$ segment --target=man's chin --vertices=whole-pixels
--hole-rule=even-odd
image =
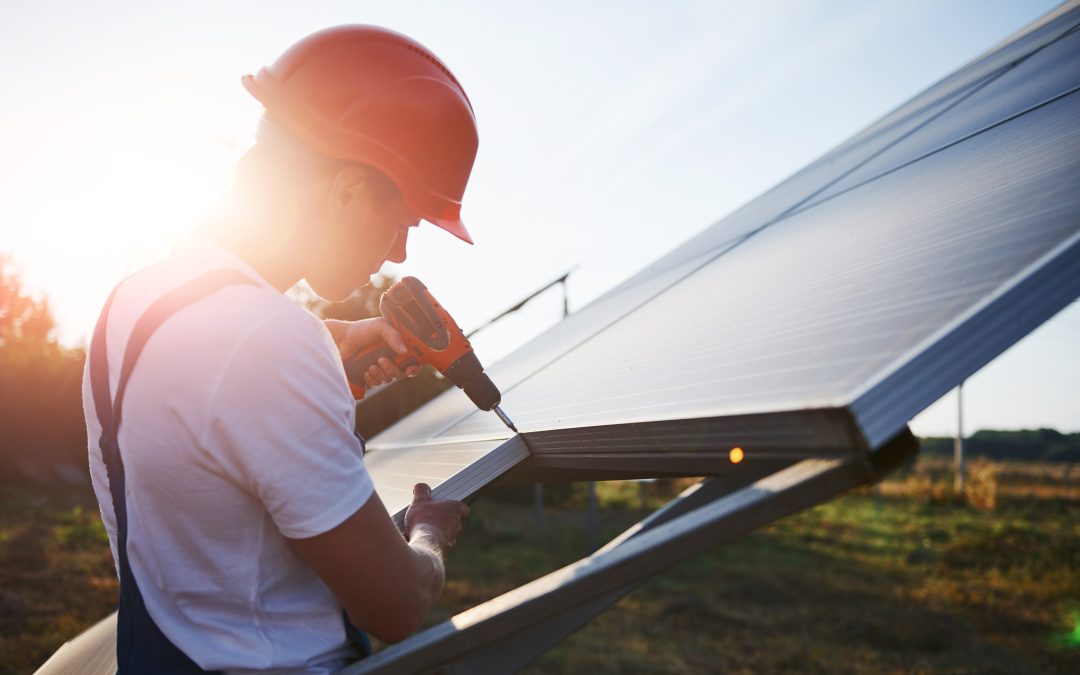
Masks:
[[[371,280],[369,276],[353,284],[338,284],[320,285],[308,280],[309,285],[316,294],[321,298],[327,301],[337,303],[347,300],[364,287],[369,284]]]

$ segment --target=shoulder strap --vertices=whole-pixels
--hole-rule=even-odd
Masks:
[[[142,351],[150,337],[165,320],[185,307],[228,286],[244,284],[255,285],[253,280],[237,270],[223,269],[208,272],[168,292],[152,304],[136,322],[126,347],[116,393],[115,402],[110,395],[106,341],[106,325],[112,302],[119,287],[113,290],[105,304],[94,331],[89,355],[91,384],[97,414],[103,433],[115,435],[119,431],[121,406],[128,379]]]
[[[118,435],[121,423],[122,405],[129,378],[142,351],[151,336],[163,322],[182,309],[228,286],[237,285],[255,285],[254,281],[239,271],[228,269],[222,269],[209,272],[169,292],[153,303],[136,322],[126,347],[115,397],[112,407],[111,431],[114,438]]]
[[[126,506],[124,498],[124,470],[117,440],[120,428],[123,401],[129,378],[146,343],[161,324],[178,311],[228,286],[235,285],[256,285],[255,281],[237,270],[221,269],[208,272],[170,291],[154,302],[136,322],[126,346],[115,397],[110,396],[106,333],[107,318],[117,289],[112,292],[104,307],[96,325],[89,354],[91,385],[96,411],[102,430],[99,446],[107,469],[118,530],[122,539],[126,540]]]
[[[96,324],[88,356],[91,385],[96,412],[103,434],[111,428],[112,408],[112,403],[109,391],[109,370],[106,343],[106,330],[107,318],[113,301],[121,282],[111,292],[104,306]]]

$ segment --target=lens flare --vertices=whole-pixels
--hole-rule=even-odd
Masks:
[[[1064,636],[1064,641],[1066,646],[1075,648],[1080,646],[1080,611],[1073,611],[1072,616],[1073,627],[1072,631]]]

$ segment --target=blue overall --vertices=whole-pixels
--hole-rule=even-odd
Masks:
[[[127,551],[128,525],[124,466],[118,442],[123,401],[130,375],[147,341],[160,325],[176,312],[228,286],[255,283],[237,270],[222,269],[209,272],[169,292],[153,303],[136,322],[126,347],[114,399],[110,394],[106,339],[106,322],[116,289],[110,295],[96,325],[89,354],[91,387],[96,411],[102,431],[99,444],[106,469],[116,522],[116,543],[120,584],[116,654],[119,674],[177,675],[221,671],[204,671],[166,637],[150,616],[131,568]],[[343,612],[346,634],[360,658],[371,653],[371,648],[366,635],[354,627]]]

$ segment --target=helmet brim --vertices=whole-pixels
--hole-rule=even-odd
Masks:
[[[468,244],[473,245],[474,241],[469,233],[460,219],[432,218],[423,217],[423,219],[428,221],[455,236]]]

